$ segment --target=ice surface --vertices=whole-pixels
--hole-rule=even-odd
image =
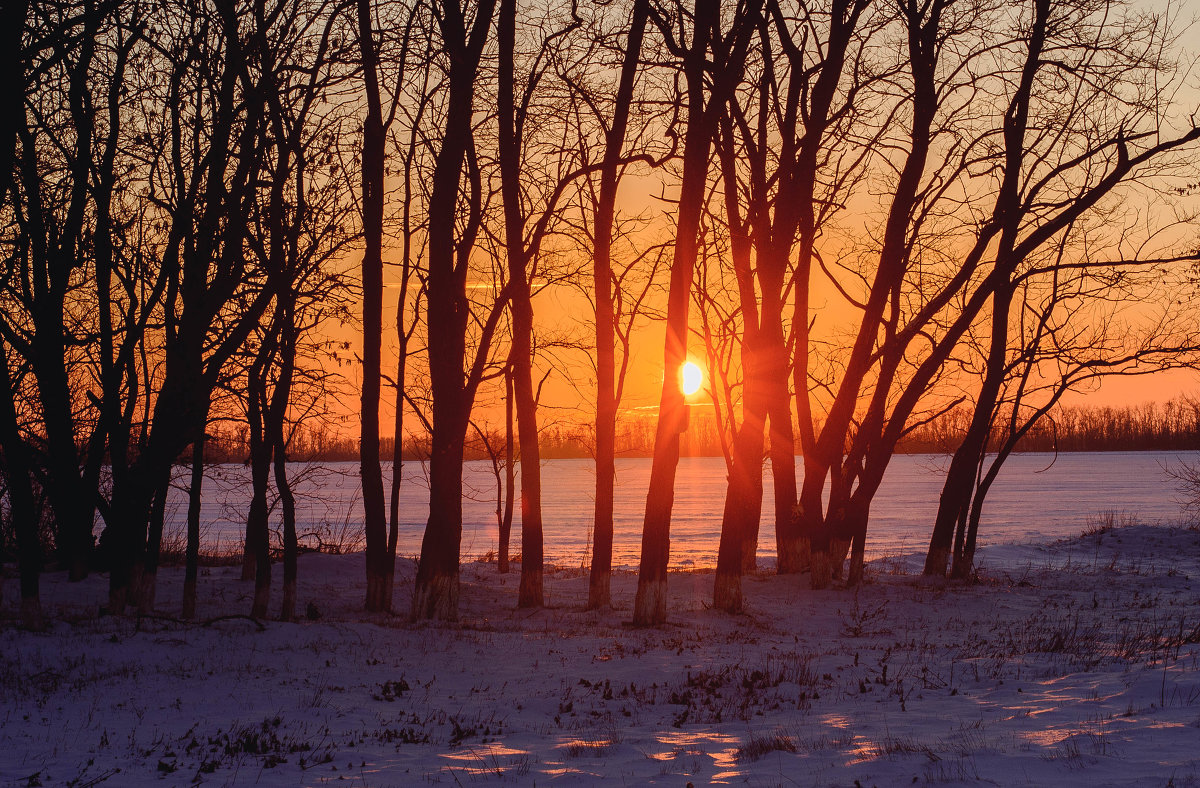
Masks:
[[[1165,469],[1185,459],[1196,463],[1200,453],[1135,452],[1127,453],[1025,454],[1011,457],[987,499],[980,544],[1004,544],[1076,535],[1101,512],[1115,510],[1145,522],[1175,522],[1181,513]],[[871,529],[867,547],[869,557],[893,556],[926,549],[948,459],[940,455],[899,455],[893,459],[871,510]],[[677,568],[714,567],[727,474],[722,458],[683,458],[678,469],[671,533],[671,562]],[[562,567],[582,567],[589,563],[595,480],[592,461],[566,459],[543,462],[543,515],[546,559]],[[324,534],[325,540],[361,540],[361,499],[357,463],[337,463],[309,468],[298,467],[299,534]],[[250,471],[241,465],[220,465],[211,469],[202,514],[206,550],[235,547],[242,544]],[[614,526],[614,566],[636,568],[651,460],[644,458],[618,458]],[[497,549],[495,482],[489,462],[468,462],[465,476],[470,498],[464,502],[463,554],[472,558]],[[401,555],[416,556],[428,513],[428,494],[419,462],[404,464],[399,549]],[[763,566],[774,565],[774,518],[770,467],[764,469],[764,506],[759,554]],[[180,544],[185,532],[186,484],[181,479],[171,498],[168,533]],[[513,552],[518,552],[519,506],[515,515]],[[385,466],[385,480],[390,480],[390,466]]]

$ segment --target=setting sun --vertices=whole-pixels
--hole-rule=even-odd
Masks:
[[[684,364],[681,368],[681,390],[686,395],[691,395],[699,391],[703,383],[703,372],[699,366],[694,363],[689,361]]]

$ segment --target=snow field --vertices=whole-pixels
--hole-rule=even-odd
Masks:
[[[237,579],[238,568],[211,568],[201,577],[200,623],[175,621],[183,570],[162,570],[156,618],[98,616],[106,578],[68,585],[58,574],[45,577],[43,603],[54,622],[45,634],[16,630],[16,580],[5,579],[0,638],[0,785],[618,785],[963,785],[1200,785],[1200,531],[1181,527],[1128,525],[1051,543],[985,547],[975,583],[921,579],[918,555],[873,561],[863,589],[810,592],[806,578],[758,574],[746,578],[747,614],[732,617],[708,610],[712,572],[672,573],[670,624],[653,630],[628,627],[635,575],[614,576],[615,611],[585,612],[587,576],[577,569],[547,573],[547,610],[515,611],[517,573],[500,576],[491,562],[463,565],[462,620],[454,624],[410,624],[404,617],[362,614],[362,556],[307,555],[300,560],[300,609],[313,602],[320,619],[295,624],[246,620],[253,588]],[[414,566],[404,560],[397,576],[397,608],[406,608]]]

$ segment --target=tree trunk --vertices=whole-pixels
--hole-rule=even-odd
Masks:
[[[982,510],[987,494],[995,480],[1004,462],[1016,443],[1015,436],[999,452],[986,472],[977,484],[969,509],[966,534],[962,549],[955,557],[951,571],[951,577],[957,579],[966,579],[971,577],[974,571],[974,557],[976,549],[978,528],[981,520]]]
[[[532,377],[531,353],[532,314],[526,285],[526,292],[513,298],[515,358],[513,365],[521,475],[521,543],[522,557],[518,599],[518,608],[540,607],[544,604],[543,583],[543,540],[541,502],[540,450],[536,414],[536,403]]]
[[[509,571],[511,530],[513,519],[516,490],[515,449],[513,386],[511,366],[506,366],[504,378],[506,387],[505,404],[505,468],[503,513],[499,521],[498,545],[499,549],[498,570],[503,575]]]
[[[680,437],[688,422],[687,406],[677,378],[686,359],[689,307],[705,195],[711,145],[716,131],[718,113],[724,110],[727,98],[714,96],[706,102],[706,62],[711,36],[719,29],[720,4],[711,0],[696,0],[691,48],[683,55],[688,107],[675,241],[670,272],[664,350],[663,381],[642,536],[642,549],[632,623],[643,627],[666,622],[666,590],[669,555],[669,533],[674,494],[674,483],[680,452]],[[736,55],[731,55],[726,67],[741,70]]]
[[[954,553],[950,574],[950,578],[959,580],[969,578],[973,570],[973,563],[978,525],[983,498],[977,492],[972,497],[971,505],[963,517],[962,526],[963,536]],[[980,505],[980,510],[976,509],[975,503]]]
[[[394,590],[395,584],[394,579],[398,540],[400,509],[400,497],[403,467],[403,419],[407,356],[407,337],[404,330],[404,319],[408,273],[406,257],[406,268],[401,292],[397,299],[397,334],[399,345],[395,385],[396,391],[393,430],[394,437],[392,459],[392,472],[389,503],[390,507],[388,542],[387,552],[388,556],[387,562],[390,572],[384,586],[389,590],[388,610],[392,609],[392,601],[390,595]]]
[[[270,578],[268,486],[271,472],[272,446],[266,434],[265,373],[271,351],[265,341],[254,363],[247,374],[247,416],[251,473],[252,495],[247,516],[242,580],[254,580],[255,586],[251,615],[257,618],[266,617],[269,600]]]
[[[67,157],[62,187],[67,194],[59,217],[39,199],[25,200],[25,210],[39,215],[24,218],[23,225],[34,228],[39,238],[27,246],[29,277],[22,276],[33,331],[27,360],[36,379],[47,454],[45,492],[55,517],[57,551],[73,582],[87,577],[92,541],[95,491],[84,489],[80,474],[77,426],[73,411],[72,386],[65,353],[73,337],[68,335],[66,313],[72,276],[81,270],[90,228],[86,226],[95,160],[95,119],[91,110],[91,70],[100,24],[107,14],[94,11],[83,15],[76,46],[70,52],[79,58],[68,66],[67,107],[70,113],[74,147]],[[21,161],[27,194],[39,193],[44,187],[32,136],[22,123],[23,153]],[[24,119],[26,110],[17,107],[17,118]]]
[[[544,604],[540,448],[533,377],[533,316],[530,277],[536,259],[526,244],[525,231],[526,217],[522,204],[521,177],[521,141],[515,115],[515,42],[516,0],[500,0],[498,18],[498,99],[500,187],[503,205],[505,250],[508,261],[512,334],[509,362],[512,372],[521,463],[522,564],[518,595],[518,608],[540,607]]]
[[[800,555],[808,551],[811,576],[811,587],[815,590],[827,588],[832,578],[831,537],[824,517],[822,495],[825,480],[829,475],[828,465],[818,459],[815,452],[804,456],[804,477],[798,505],[799,536],[795,550]]]
[[[635,0],[630,23],[612,119],[606,136],[599,195],[594,214],[593,286],[596,306],[595,328],[597,376],[596,415],[596,478],[592,562],[589,579],[588,610],[611,606],[610,580],[612,567],[616,416],[619,403],[617,399],[615,345],[616,319],[612,289],[613,272],[612,257],[613,222],[619,181],[618,166],[624,145],[635,81],[649,9],[648,0]]]
[[[740,612],[743,604],[741,578],[746,571],[753,571],[763,493],[762,486],[762,462],[766,415],[766,404],[761,394],[760,378],[761,368],[757,335],[743,338],[744,391],[742,420],[734,439],[733,456],[723,513],[716,571],[714,581],[714,607],[729,613]]]
[[[447,2],[441,27],[443,48],[449,53],[451,65],[447,88],[445,133],[435,159],[429,202],[427,317],[430,385],[433,402],[433,424],[430,463],[430,513],[423,539],[412,604],[412,617],[453,620],[458,617],[459,565],[462,523],[462,485],[463,451],[474,391],[463,383],[467,325],[470,308],[465,292],[465,271],[461,277],[455,263],[458,248],[470,248],[474,238],[456,237],[455,222],[462,170],[472,138],[473,101],[479,61],[494,11],[494,0],[479,0],[469,33],[458,5]],[[477,232],[479,226],[473,218],[466,232]]]
[[[363,124],[362,160],[362,199],[364,246],[362,269],[363,304],[363,354],[360,409],[361,425],[359,454],[364,511],[364,527],[366,539],[366,611],[389,611],[391,594],[388,584],[395,570],[389,571],[387,544],[388,539],[379,448],[379,412],[381,365],[383,270],[382,251],[384,194],[385,139],[378,71],[378,60],[369,0],[357,0],[357,25],[368,111]]]
[[[922,574],[933,576],[945,576],[949,564],[958,524],[964,519],[971,497],[978,454],[982,450],[983,438],[973,421],[952,459],[940,496],[936,518]]]
[[[204,471],[204,457],[206,438],[207,414],[204,423],[198,431],[193,443],[187,524],[187,538],[182,609],[182,618],[191,620],[196,614],[198,569],[200,534],[200,520]]]
[[[643,626],[665,623],[666,617],[666,587],[669,556],[669,530],[674,491],[674,479],[679,457],[679,435],[687,428],[687,407],[681,394],[668,391],[669,387],[679,388],[672,374],[668,373],[660,401],[659,417],[643,529],[638,581],[633,618],[634,625]],[[683,353],[678,350],[667,350],[667,369],[678,369]],[[681,342],[683,338],[675,334],[675,344]],[[668,334],[672,333],[673,327],[668,326]]]
[[[1009,329],[1008,324],[1012,294],[1011,284],[998,287],[993,297],[992,331],[985,378],[978,395],[968,430],[952,459],[939,501],[939,506],[924,569],[926,575],[945,575],[957,530],[959,547],[952,552],[960,555],[976,480],[976,475],[986,451],[994,411],[1004,379]]]
[[[0,447],[2,451],[9,495],[10,514],[17,542],[21,601],[21,624],[28,629],[39,630],[43,627],[39,584],[43,558],[35,516],[35,508],[30,473],[31,468],[28,448],[21,438],[14,400],[17,394],[10,372],[6,345],[0,333],[0,381],[10,396],[0,398]],[[0,72],[9,86],[9,105],[0,109],[0,200],[8,201],[12,180],[17,122],[24,114],[23,104],[26,82],[21,42],[26,26],[29,4],[27,0],[14,0],[1,11],[3,45],[0,49]]]
[[[139,461],[122,475],[123,481],[114,485],[110,507],[112,512],[103,540],[110,567],[108,613],[122,616],[128,604],[136,601],[136,590],[146,545],[146,529],[153,492],[153,483],[147,470]],[[142,448],[147,453],[154,449],[148,445]]]
[[[298,544],[296,526],[295,500],[287,475],[286,456],[281,435],[276,444],[274,467],[276,488],[279,494],[283,524],[283,583],[280,618],[285,621],[295,620],[296,615],[297,584],[298,572]]]
[[[61,273],[71,270],[73,260],[54,259],[49,262],[48,282],[34,288],[37,295],[30,308],[34,328],[29,363],[36,378],[44,430],[46,457],[45,493],[54,516],[56,531],[56,550],[60,563],[69,569],[69,580],[76,581],[86,578],[92,538],[91,507],[94,495],[82,489],[75,420],[72,413],[71,386],[65,360],[66,345],[64,303],[66,284],[59,281]]]
[[[595,461],[596,480],[591,561],[587,610],[611,607],[611,580],[614,524],[615,455],[616,405],[614,390],[614,358],[611,293],[605,292],[607,307],[606,315],[600,302],[603,298],[597,295],[597,399]],[[606,321],[609,326],[600,329],[600,323]],[[601,344],[607,336],[608,344]]]
[[[797,499],[797,486],[795,444],[788,381],[788,368],[782,339],[772,340],[773,327],[767,325],[764,332],[768,341],[765,350],[767,357],[762,384],[765,388],[766,407],[769,420],[769,452],[773,485],[774,518],[777,553],[777,572],[783,574],[801,571],[806,565],[806,558],[799,554],[793,523]]]
[[[851,501],[848,507],[846,526],[850,536],[850,559],[847,577],[847,587],[854,588],[858,587],[862,584],[864,575],[865,549],[865,542],[869,517],[869,512],[866,507]]]
[[[157,581],[157,571],[160,560],[162,536],[164,527],[166,500],[169,493],[172,468],[171,463],[165,463],[154,470],[154,489],[149,518],[145,550],[137,570],[136,585],[136,602],[139,613],[153,613],[156,603]]]
[[[296,323],[294,293],[288,292],[280,296],[279,308],[282,313],[280,333],[280,366],[268,413],[267,430],[272,446],[275,485],[279,498],[283,527],[283,583],[280,618],[285,621],[294,620],[296,615],[298,564],[295,499],[287,473],[287,445],[285,426],[294,375],[298,327]],[[390,610],[390,597],[387,601]]]
[[[634,625],[644,626],[664,623],[666,619],[666,588],[669,557],[669,533],[674,494],[674,483],[680,452],[680,436],[687,426],[687,407],[678,380],[679,371],[686,360],[686,350],[690,293],[697,250],[697,240],[711,136],[698,117],[703,111],[694,105],[702,100],[697,96],[690,113],[676,239],[670,274],[662,387],[642,536],[641,555],[633,618]],[[700,92],[701,86],[695,85],[690,88]]]
[[[461,539],[462,508],[462,432],[453,427],[443,427],[450,435],[438,435],[438,426],[435,422],[434,451],[430,464],[430,515],[422,542],[421,559],[418,566],[412,612],[414,618],[456,620],[458,615],[459,577],[459,551]],[[447,456],[438,457],[439,452]]]
[[[269,509],[267,500],[271,461],[271,446],[265,433],[263,400],[265,383],[262,379],[266,363],[264,347],[259,358],[248,373],[247,386],[247,423],[249,442],[249,457],[251,476],[251,497],[246,519],[241,580],[247,582],[255,580],[259,566],[259,553],[269,545]]]
[[[757,571],[757,553],[760,535],[763,499],[763,463],[762,459],[766,416],[765,407],[760,406],[762,410],[750,417],[754,423],[751,427],[759,433],[749,440],[756,440],[757,456],[747,455],[745,459],[745,471],[747,486],[745,490],[745,502],[741,516],[742,544],[740,568],[740,574],[751,574]]]
[[[4,468],[6,475],[11,519],[17,542],[21,601],[21,626],[31,630],[41,630],[43,626],[39,588],[42,554],[30,476],[30,466],[28,450],[20,434],[13,396],[0,396],[0,447],[3,451]],[[9,369],[6,348],[0,335],[0,373],[5,390],[15,393]]]
[[[763,347],[759,305],[760,299],[754,285],[751,236],[748,226],[765,208],[751,196],[750,221],[745,221],[739,202],[731,112],[726,112],[720,120],[716,147],[726,191],[724,200],[730,235],[730,250],[740,301],[742,330],[740,351],[743,371],[742,418],[737,425],[732,411],[728,414],[733,433],[733,445],[727,459],[728,479],[714,587],[714,606],[728,612],[740,612],[742,605],[741,574],[755,571],[762,504],[762,463],[767,404],[763,394]]]
[[[69,580],[78,581],[87,577],[92,537],[93,494],[82,489],[75,425],[70,406],[70,387],[64,362],[64,346],[61,327],[64,317],[60,309],[57,316],[49,319],[60,321],[54,329],[40,324],[35,330],[35,355],[32,366],[38,381],[48,452],[46,489],[57,526],[57,543],[60,562],[67,567]],[[44,342],[42,338],[43,333],[58,334],[58,341]]]

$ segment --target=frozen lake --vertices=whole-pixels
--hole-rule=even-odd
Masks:
[[[1020,543],[1075,536],[1103,512],[1110,511],[1149,523],[1178,521],[1184,514],[1176,484],[1165,470],[1183,461],[1200,462],[1200,452],[1133,452],[1121,453],[1027,454],[1011,457],[989,496],[980,533],[980,544]],[[941,455],[901,455],[894,457],[873,506],[867,548],[868,558],[925,551],[948,458]],[[723,458],[682,458],[677,476],[670,561],[676,567],[707,567],[715,564],[726,477]],[[317,466],[294,465],[299,531],[305,544],[315,545],[317,538],[353,550],[361,547],[361,495],[356,463],[330,463]],[[548,561],[561,566],[586,566],[590,558],[594,484],[593,462],[585,459],[562,459],[543,462],[545,552]],[[249,472],[244,466],[214,465],[206,482],[202,513],[202,538],[205,550],[224,550],[241,545],[248,500]],[[618,459],[615,511],[614,566],[636,567],[650,465],[649,458]],[[490,462],[467,462],[462,546],[464,559],[483,555],[497,548],[496,490]],[[399,554],[417,555],[428,512],[427,487],[421,463],[404,464]],[[181,467],[168,510],[167,539],[182,540],[186,515],[186,474]],[[767,467],[760,559],[775,560],[770,473]],[[519,504],[514,519],[511,552],[520,553]],[[279,539],[278,512],[271,512],[276,543]],[[385,486],[390,482],[391,465],[384,464]]]

